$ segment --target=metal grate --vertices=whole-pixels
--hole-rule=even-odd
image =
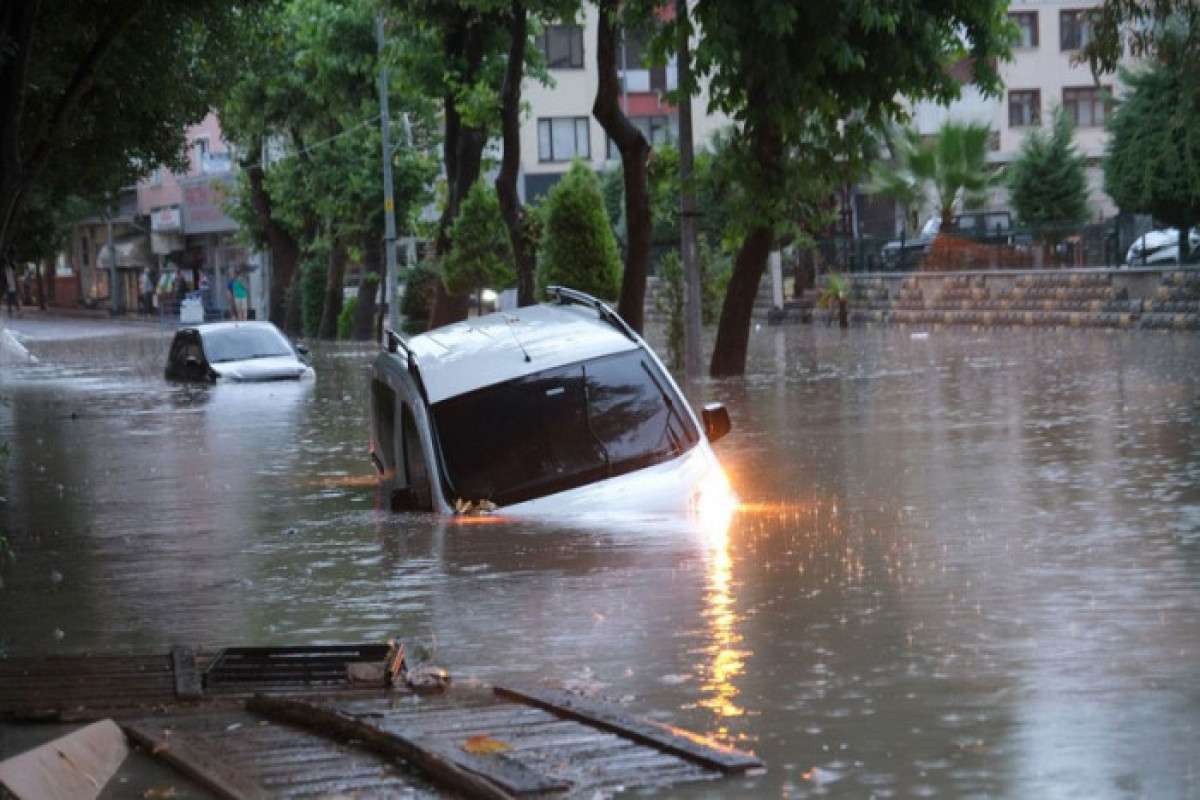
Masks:
[[[383,665],[391,650],[387,644],[286,647],[242,647],[228,648],[220,652],[206,671],[204,678],[206,688],[223,687],[245,689],[254,686],[326,686],[349,685],[348,665],[356,663],[375,663]]]

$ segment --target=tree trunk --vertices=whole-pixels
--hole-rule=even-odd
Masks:
[[[647,184],[647,164],[650,148],[644,136],[629,120],[620,106],[620,83],[617,69],[619,0],[600,0],[597,46],[598,85],[592,113],[620,151],[624,181],[627,243],[626,260],[618,308],[618,312],[627,323],[638,332],[643,330],[645,294],[648,270],[652,223]]]
[[[286,330],[287,309],[286,304],[286,292],[296,271],[300,256],[300,246],[296,240],[273,216],[273,204],[264,184],[264,170],[258,162],[262,149],[260,140],[254,142],[248,155],[257,163],[246,168],[250,190],[250,202],[271,254],[271,271],[268,319]]]
[[[46,296],[48,305],[54,305],[56,301],[56,287],[57,265],[57,258],[51,260],[47,277],[47,289]]]
[[[485,130],[464,125],[453,89],[444,96],[446,136],[444,143],[444,158],[447,170],[448,190],[447,204],[440,220],[434,253],[443,258],[452,246],[449,233],[464,198],[472,185],[479,179],[483,149],[486,144]],[[464,22],[460,27],[450,32],[445,39],[445,54],[449,63],[465,60],[465,69],[460,78],[464,86],[472,84],[478,79],[482,66],[484,51],[484,20],[473,19]],[[469,295],[451,295],[439,280],[431,311],[430,328],[437,327],[466,319],[469,311],[470,299]]]
[[[46,272],[46,264],[48,259],[42,258],[35,263],[35,271],[37,299],[38,305],[40,310],[46,310],[46,306],[45,283],[44,276]]]
[[[710,374],[715,377],[744,374],[754,303],[774,240],[773,220],[764,219],[762,224],[750,230],[739,249],[722,308],[716,341],[710,365]],[[783,156],[782,138],[771,124],[763,122],[750,134],[752,148],[755,191],[773,191],[781,173],[780,162]]]
[[[523,78],[527,32],[527,12],[523,0],[513,0],[510,9],[510,46],[501,95],[501,122],[503,142],[503,153],[500,171],[495,182],[501,212],[507,227],[515,261],[519,306],[533,305],[536,301],[534,254],[525,233],[516,184],[520,165],[520,129],[521,83]]]
[[[380,278],[386,268],[383,262],[382,241],[376,236],[365,236],[363,243],[364,262],[362,278],[359,285],[355,315],[352,326],[352,338],[357,341],[366,341],[372,338],[377,307],[376,299],[379,293]]]
[[[284,330],[294,337],[303,336],[303,318],[302,305],[301,270],[297,268],[293,273],[286,295],[287,301],[286,306]]]
[[[330,250],[321,320],[319,330],[319,338],[332,340],[337,338],[337,324],[343,304],[343,290],[346,256],[345,244],[338,238]]]
[[[848,315],[848,301],[843,298],[838,298],[838,315],[839,327],[846,330],[849,326]]]
[[[769,226],[760,226],[751,230],[744,240],[735,260],[734,270],[729,282],[724,300],[715,344],[710,366],[710,374],[714,377],[740,375],[744,373],[754,303],[773,242],[773,232]]]

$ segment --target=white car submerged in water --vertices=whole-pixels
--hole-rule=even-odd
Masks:
[[[387,331],[387,348],[374,361],[371,380],[371,456],[394,509],[452,512],[465,506],[500,509],[511,514],[571,514],[581,512],[673,513],[731,500],[729,485],[709,444],[729,431],[729,415],[719,403],[705,406],[702,425],[654,352],[612,309],[586,294],[551,286],[556,302],[500,312],[439,328],[406,340]]]

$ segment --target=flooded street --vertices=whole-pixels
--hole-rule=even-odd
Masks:
[[[328,346],[315,352],[316,381],[206,387],[168,385],[161,376],[169,334],[146,325],[119,336],[57,342],[51,329],[25,339],[38,364],[0,367],[0,440],[10,444],[0,517],[14,557],[0,560],[0,654],[162,650],[174,641],[206,645],[375,641],[398,635],[449,667],[456,680],[510,681],[594,691],[634,709],[757,752],[770,766],[765,776],[674,789],[677,794],[862,797],[1200,797],[1200,336],[1136,333],[939,329],[920,339],[909,329],[762,328],[755,334],[748,378],[705,383],[698,395],[727,403],[735,429],[715,447],[743,503],[727,529],[687,520],[613,516],[537,523],[503,519],[482,524],[381,511],[367,452],[367,369],[374,347]]]

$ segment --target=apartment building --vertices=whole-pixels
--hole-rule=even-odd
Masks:
[[[539,41],[553,82],[549,86],[528,78],[523,87],[523,99],[529,104],[530,113],[524,118],[521,131],[522,173],[521,189],[527,202],[538,199],[564,174],[574,159],[583,159],[599,172],[619,160],[619,155],[591,111],[597,90],[598,76],[595,53],[598,22],[598,9],[589,4],[577,20],[547,26]],[[622,106],[633,123],[642,130],[652,144],[678,141],[678,109],[666,101],[665,93],[678,87],[678,72],[673,62],[661,67],[646,67],[647,37],[633,30],[625,34],[619,61],[622,84]],[[708,96],[702,84],[700,94],[691,99],[695,143],[701,147],[716,130],[729,123],[725,115],[708,113]]]
[[[1119,96],[1122,89],[1115,75],[1103,75],[1098,85],[1087,64],[1074,62],[1090,36],[1084,12],[1098,3],[1086,0],[1027,0],[1011,4],[1008,14],[1020,29],[1020,38],[1013,51],[1013,61],[1000,65],[1004,88],[1002,96],[986,98],[975,88],[966,86],[961,99],[947,107],[924,102],[913,105],[913,121],[922,134],[933,134],[945,120],[986,122],[994,132],[992,159],[999,164],[1010,163],[1017,155],[1024,137],[1032,130],[1049,124],[1056,108],[1062,106],[1074,121],[1077,148],[1087,157],[1091,215],[1096,222],[1111,217],[1119,211],[1103,190],[1102,159],[1107,138],[1103,122],[1112,109],[1111,97]],[[1007,206],[1007,192],[998,190],[992,200],[997,209]]]

